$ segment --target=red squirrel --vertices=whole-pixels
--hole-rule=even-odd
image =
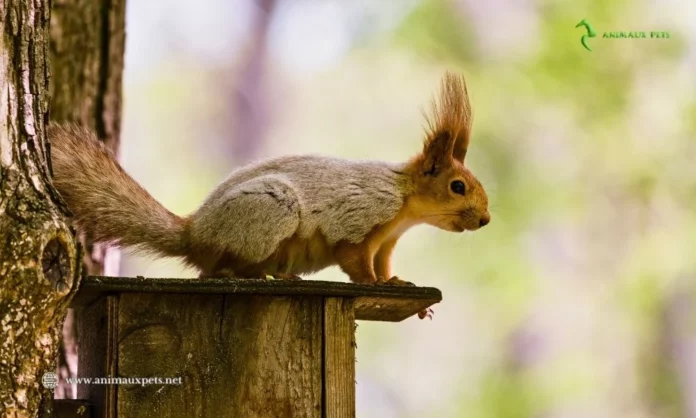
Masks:
[[[122,169],[113,156],[91,132],[78,126],[53,124],[48,127],[55,186],[73,213],[75,224],[95,240],[180,258],[200,271],[201,277],[264,277],[269,275],[279,279],[295,279],[337,264],[354,283],[412,285],[391,274],[390,259],[396,242],[405,231],[418,224],[428,224],[451,232],[474,231],[490,222],[487,195],[480,182],[464,165],[470,140],[472,113],[464,78],[447,71],[443,78],[438,99],[432,102],[422,151],[406,162],[356,161],[313,155],[286,156],[252,164],[235,171],[212,192],[195,212],[183,218],[173,214],[158,202]]]

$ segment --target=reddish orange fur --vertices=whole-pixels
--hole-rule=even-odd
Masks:
[[[404,207],[392,221],[375,228],[361,244],[339,243],[335,252],[337,261],[341,268],[355,282],[373,282],[391,279],[390,258],[399,237],[409,228],[425,222],[447,230],[458,232],[478,229],[490,220],[487,196],[481,184],[463,164],[469,146],[472,123],[472,111],[464,78],[447,71],[443,79],[438,102],[434,99],[431,105],[431,114],[426,116],[428,127],[423,151],[411,159],[405,168],[408,180]],[[465,196],[454,195],[449,186],[455,179],[465,183],[467,191]],[[405,284],[396,278],[391,284]]]

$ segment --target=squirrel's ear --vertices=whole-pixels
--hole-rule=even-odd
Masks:
[[[425,115],[428,126],[424,153],[431,148],[444,152],[445,147],[434,143],[447,138],[448,145],[447,150],[447,155],[463,163],[468,148],[472,121],[472,111],[464,78],[453,73],[446,72],[441,84],[439,99],[432,101],[430,114]]]
[[[455,139],[449,131],[442,131],[433,136],[429,136],[424,145],[422,164],[422,174],[430,176],[435,176],[439,174],[443,168],[451,164]]]

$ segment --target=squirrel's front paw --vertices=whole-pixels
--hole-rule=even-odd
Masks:
[[[402,286],[407,286],[412,287],[416,285],[413,283],[399,279],[397,276],[394,276],[388,280],[385,280],[381,278],[377,281],[378,286],[379,285]]]

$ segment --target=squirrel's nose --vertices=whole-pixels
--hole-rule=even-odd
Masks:
[[[490,215],[488,214],[486,214],[482,216],[479,222],[479,227],[482,227],[487,225],[490,221]]]

